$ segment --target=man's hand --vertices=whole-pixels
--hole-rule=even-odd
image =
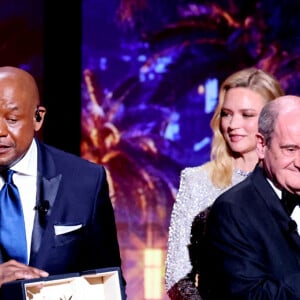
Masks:
[[[3,283],[8,282],[19,279],[30,279],[43,277],[47,277],[49,274],[46,272],[37,268],[31,267],[24,264],[16,261],[17,260],[10,260],[6,262],[1,264],[0,265],[0,287],[1,287]]]

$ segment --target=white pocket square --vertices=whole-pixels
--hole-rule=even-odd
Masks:
[[[55,235],[59,235],[64,234],[77,230],[82,227],[82,224],[77,224],[79,225],[72,225],[68,226],[64,225],[54,225]]]

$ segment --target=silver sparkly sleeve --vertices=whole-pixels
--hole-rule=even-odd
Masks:
[[[190,261],[188,247],[187,247],[190,242],[191,226],[196,215],[211,205],[220,194],[230,187],[223,189],[214,186],[211,181],[205,165],[186,168],[181,172],[179,188],[174,205],[172,210],[169,229],[168,245],[165,268],[165,286],[167,291],[168,291],[191,271],[192,266]],[[232,180],[233,184],[237,183],[246,178],[234,171]]]
[[[187,246],[190,241],[190,233],[193,217],[196,212],[189,212],[191,197],[189,186],[191,183],[188,177],[189,172],[186,168],[181,173],[179,189],[176,198],[171,215],[168,240],[168,246],[166,262],[166,267],[165,282],[167,291],[191,270],[191,265]]]

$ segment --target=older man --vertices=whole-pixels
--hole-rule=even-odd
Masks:
[[[232,188],[219,197],[213,205],[208,219],[205,250],[208,253],[201,254],[202,266],[199,290],[204,299],[281,299],[300,299],[300,239],[298,229],[300,225],[300,209],[297,201],[300,194],[300,97],[287,95],[279,98],[266,105],[259,116],[259,132],[257,136],[257,151],[260,161],[253,172],[246,180]]]

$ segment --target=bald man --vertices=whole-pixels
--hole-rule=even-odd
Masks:
[[[257,151],[259,158],[259,162],[254,171],[246,180],[227,191],[216,200],[212,207],[208,220],[204,255],[200,256],[201,263],[200,292],[204,299],[281,299],[300,299],[300,239],[299,235],[300,219],[299,197],[300,193],[300,97],[288,95],[276,99],[265,106],[259,115],[259,132],[257,136]]]
[[[121,262],[113,209],[109,194],[105,169],[101,166],[87,161],[81,158],[44,144],[36,138],[36,133],[41,129],[46,111],[45,107],[40,105],[39,93],[35,79],[27,72],[18,68],[8,66],[0,68],[0,189],[5,184],[1,174],[8,169],[14,170],[13,181],[19,191],[24,215],[27,247],[27,256],[24,263],[20,262],[13,254],[9,254],[4,245],[0,244],[0,286],[5,282],[20,279],[29,279],[58,274],[62,274],[109,267],[121,267]],[[125,280],[123,279],[122,291],[125,296]]]

